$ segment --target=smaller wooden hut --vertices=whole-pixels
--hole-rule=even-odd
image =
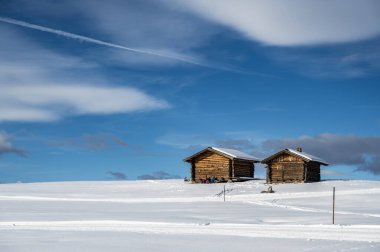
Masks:
[[[320,181],[320,165],[327,165],[329,164],[319,158],[312,155],[306,153],[302,151],[302,148],[297,148],[296,150],[290,149],[285,149],[279,152],[274,154],[267,158],[261,161],[262,163],[267,165],[267,183],[283,183],[306,182],[315,182]]]
[[[237,150],[224,148],[209,147],[184,159],[184,161],[191,164],[191,181],[197,183],[208,178],[214,177],[219,180],[245,180],[254,177],[254,163],[260,162],[260,160],[250,155]]]

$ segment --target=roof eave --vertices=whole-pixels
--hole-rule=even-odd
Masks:
[[[262,164],[266,164],[268,163],[277,156],[280,155],[285,152],[285,150],[281,150],[281,151],[271,155],[271,156],[268,157],[261,161]]]
[[[320,164],[325,166],[329,166],[329,163],[324,162],[320,161],[313,161],[319,163],[320,163]]]
[[[284,153],[291,154],[289,155],[294,155],[300,158],[306,162],[316,162],[326,166],[330,165],[329,164],[324,162],[315,160],[309,159],[303,156],[288,150],[289,149],[285,149],[281,151],[276,153],[261,161],[262,164],[268,164],[271,160],[280,155]]]
[[[208,147],[188,157],[183,160],[185,162],[191,162],[191,160],[195,158],[197,156],[207,151],[211,151],[215,153],[215,152],[227,158],[231,159],[235,158],[227,154],[216,150],[211,147]]]
[[[260,160],[244,158],[234,156],[230,155],[227,153],[223,152],[211,147],[208,147],[204,149],[182,160],[185,162],[189,162],[197,156],[207,151],[211,151],[218,154],[223,156],[231,160],[235,160],[237,159],[241,160],[252,161],[253,163],[257,163],[261,161]]]
[[[305,157],[294,152],[287,149],[286,150],[287,153],[295,155],[300,158],[307,162],[316,162],[326,166],[329,165],[329,164],[320,160],[317,160]]]

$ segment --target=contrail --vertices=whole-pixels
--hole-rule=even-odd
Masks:
[[[77,40],[95,44],[116,48],[133,52],[138,53],[157,56],[184,62],[196,65],[210,67],[201,63],[183,57],[175,56],[170,55],[151,50],[133,48],[120,45],[111,43],[96,39],[64,31],[50,28],[21,21],[10,18],[0,17],[0,21],[3,22],[41,31],[58,35]]]
[[[40,31],[54,34],[68,38],[86,42],[101,45],[124,50],[142,54],[151,55],[165,58],[179,61],[195,65],[213,69],[232,72],[240,74],[253,75],[262,76],[260,77],[278,78],[268,74],[241,70],[234,68],[218,65],[213,64],[209,64],[202,62],[197,61],[184,57],[176,56],[152,50],[132,48],[92,38],[68,32],[34,24],[10,18],[0,16],[0,22],[16,25]]]

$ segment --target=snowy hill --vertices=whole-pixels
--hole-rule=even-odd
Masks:
[[[19,184],[0,184],[0,251],[193,251],[275,251],[281,249],[285,251],[345,251],[349,250],[364,251],[380,251],[380,181],[327,181],[309,184],[290,184],[272,185],[276,193],[270,194],[259,193],[267,188],[263,181],[257,180],[243,183],[213,184],[188,184],[178,180],[165,180],[161,181],[80,182],[66,182]],[[336,225],[331,225],[332,193],[332,186],[336,187]],[[226,203],[219,194],[225,184],[227,189]]]

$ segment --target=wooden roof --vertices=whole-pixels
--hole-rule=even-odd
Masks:
[[[245,153],[238,150],[232,149],[223,148],[215,147],[208,147],[184,159],[185,162],[190,162],[198,156],[208,151],[210,151],[226,157],[230,159],[237,159],[246,160],[254,162],[259,162],[261,161],[257,158],[251,155]]]
[[[287,154],[298,157],[307,162],[313,161],[311,162],[317,162],[323,165],[327,165],[329,164],[322,159],[307,153],[291,149],[288,148],[278,152],[270,156],[263,160],[262,161],[261,163],[267,164],[268,163],[275,158],[281,155],[286,153]]]

